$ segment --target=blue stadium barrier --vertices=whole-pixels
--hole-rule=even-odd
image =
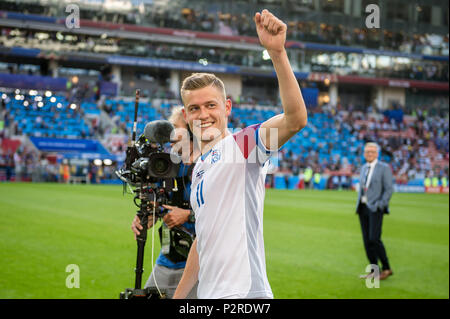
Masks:
[[[295,175],[289,177],[289,189],[297,189],[297,186],[299,182],[299,177]]]
[[[318,189],[322,190],[326,189],[327,181],[328,183],[328,178],[324,177],[321,177],[321,179],[318,186]]]
[[[105,184],[118,185],[122,185],[123,182],[119,179],[118,178],[116,179],[108,179],[100,180],[100,184]]]
[[[59,91],[66,91],[66,84],[67,80],[64,78],[53,78],[50,76],[24,75],[22,74],[12,74],[0,73],[0,87],[6,87],[24,89],[44,90]],[[18,105],[20,104],[14,100],[13,105]]]
[[[275,175],[274,178],[274,188],[277,189],[286,189],[286,185],[285,176],[283,175]],[[300,181],[298,176],[296,175],[290,175],[288,179],[288,189],[298,189],[297,187]],[[328,178],[323,176],[322,176],[320,181],[318,185],[316,184],[314,185],[314,189],[318,189],[322,190],[326,189]]]
[[[116,156],[108,152],[99,141],[95,140],[74,139],[52,138],[44,138],[31,136],[30,139],[33,144],[41,151],[56,152],[63,154],[67,158],[104,159],[110,159],[114,160]],[[77,135],[77,132],[68,131],[69,134]]]
[[[16,47],[12,47],[9,51],[8,53],[12,56],[31,57],[39,57],[37,56],[41,53],[41,49],[28,48]]]
[[[407,185],[412,186],[423,186],[424,184],[424,179],[418,178],[419,179],[410,180]]]
[[[32,21],[48,23],[56,23],[57,19],[53,17],[49,17],[40,15],[29,14],[25,14],[14,12],[9,12],[1,11],[2,15],[6,18],[9,19],[13,19],[25,21]]]
[[[286,189],[286,185],[285,178],[283,175],[275,175],[274,178],[274,188],[277,189]]]

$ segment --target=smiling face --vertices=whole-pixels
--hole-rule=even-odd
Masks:
[[[191,90],[185,90],[183,96],[184,105],[185,107],[183,113],[186,121],[189,125],[196,138],[201,141],[203,145],[214,141],[218,141],[226,135],[228,116],[230,115],[232,107],[231,100],[225,98],[220,90],[214,86],[210,85],[199,89]]]

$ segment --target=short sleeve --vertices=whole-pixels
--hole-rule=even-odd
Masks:
[[[233,136],[243,156],[248,163],[256,163],[260,165],[264,164],[272,155],[276,154],[278,150],[272,151],[267,149],[261,139],[260,133],[260,129],[261,123],[259,123],[245,128],[237,133],[233,134]]]

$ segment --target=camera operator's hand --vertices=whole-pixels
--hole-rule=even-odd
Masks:
[[[138,216],[135,216],[132,223],[131,228],[134,233],[134,237],[136,241],[136,236],[140,234],[140,230],[144,229],[143,228],[139,219]],[[153,225],[153,218],[151,214],[148,219],[147,229],[148,227],[148,229],[152,227]]]
[[[171,228],[182,225],[183,224],[188,221],[190,213],[190,210],[182,209],[178,207],[167,205],[161,205],[166,209],[170,210],[163,218],[163,220],[169,228]]]

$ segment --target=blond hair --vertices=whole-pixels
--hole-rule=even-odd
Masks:
[[[189,77],[185,78],[182,84],[180,91],[182,100],[184,101],[185,92],[200,89],[208,86],[212,86],[218,89],[223,95],[224,101],[226,98],[226,93],[224,84],[222,80],[213,74],[209,73],[192,73]]]
[[[181,119],[184,121],[183,112],[182,114],[183,106],[175,106],[171,109],[171,113],[168,119],[168,121],[172,123],[176,123],[177,121]]]

